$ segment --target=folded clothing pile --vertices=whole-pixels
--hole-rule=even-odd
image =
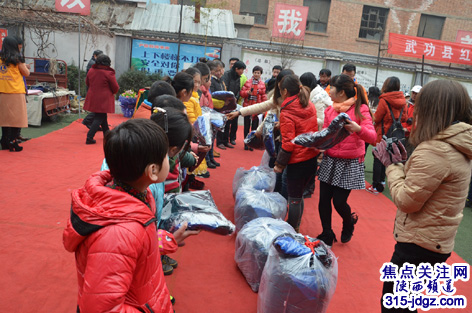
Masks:
[[[236,194],[234,212],[235,222],[237,231],[241,230],[245,224],[259,217],[267,217],[284,220],[287,212],[287,202],[285,198],[277,192],[265,192],[244,186],[239,188]]]
[[[266,217],[262,217],[253,220],[247,223],[238,234],[235,243],[235,260],[240,270],[253,291],[258,292],[260,282],[263,270],[266,263],[270,248],[274,239],[279,236],[285,234],[295,234],[295,230],[287,223],[281,220]]]
[[[187,230],[203,230],[222,235],[231,235],[235,230],[234,224],[227,220],[222,213],[218,210],[209,190],[205,190],[199,191],[187,192],[180,194],[169,194],[165,196],[161,217],[160,228],[173,232],[181,227],[184,222],[188,222]]]
[[[251,131],[244,140],[244,143],[248,146],[254,149],[259,150],[263,150],[265,149],[265,145],[263,139],[255,135],[256,131]]]
[[[257,313],[281,313],[300,312],[321,313],[326,311],[337,284],[338,268],[336,258],[329,248],[321,241],[300,235],[284,234],[275,239],[270,249],[268,258],[264,268],[259,289]]]
[[[276,114],[272,113],[269,113],[266,117],[264,121],[262,134],[265,148],[269,155],[270,156],[274,158],[277,154],[276,155],[275,136],[275,124],[278,120]]]
[[[243,168],[238,168],[235,174],[233,181],[233,199],[236,195],[237,190],[238,191],[240,187],[252,188],[258,190],[263,190],[267,192],[273,192],[275,187],[276,179],[276,175],[274,171],[267,166],[253,166],[250,170],[246,170]]]
[[[320,131],[301,134],[296,137],[291,141],[294,143],[306,147],[316,148],[320,150],[326,150],[331,148],[342,141],[350,135],[349,131],[344,128],[347,120],[350,120],[349,116],[345,113],[341,113],[333,119],[328,127]]]
[[[213,103],[214,109],[219,112],[224,114],[233,111],[237,108],[235,94],[231,91],[217,91],[212,93]]]

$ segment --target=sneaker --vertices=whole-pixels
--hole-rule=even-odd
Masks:
[[[190,181],[189,180],[188,187],[189,185],[189,189],[200,190],[202,190],[203,189],[205,185],[204,182],[200,181],[196,179],[194,179]]]
[[[171,294],[170,296],[170,300],[173,306],[174,304],[175,306],[175,299]]]
[[[163,271],[164,275],[166,275],[167,276],[172,274],[174,269],[171,265],[166,264],[162,264]]]
[[[367,186],[365,190],[375,195],[378,195],[379,193],[376,188],[372,187],[374,186],[369,186],[368,188]]]
[[[217,148],[224,150],[226,150],[226,146],[224,144],[220,144],[216,146],[219,147]],[[214,150],[214,154],[215,156],[215,152]]]
[[[318,239],[322,241],[328,246],[331,248],[334,242],[337,242],[336,236],[332,230],[328,231],[330,232],[324,232],[318,235],[317,238]]]
[[[178,264],[179,263],[175,260],[166,255],[162,255],[161,258],[162,264],[167,264],[173,267],[174,269],[177,268]]]
[[[220,157],[220,153],[216,151],[213,151],[213,155],[215,158],[219,158]]]
[[[226,142],[225,144],[224,142],[224,146],[228,148],[233,149],[234,148],[233,145],[229,144],[231,143]]]

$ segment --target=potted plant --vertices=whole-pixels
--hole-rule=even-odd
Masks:
[[[137,93],[132,90],[127,90],[120,95],[118,100],[119,100],[122,112],[123,112],[124,117],[128,118],[132,117],[135,109],[137,98]]]

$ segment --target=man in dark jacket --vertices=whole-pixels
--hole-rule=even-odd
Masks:
[[[238,100],[241,88],[240,79],[243,73],[246,66],[242,61],[236,61],[232,67],[231,70],[226,72],[221,79],[225,86],[227,91],[232,91],[236,99]],[[223,141],[217,146],[221,149],[222,145],[229,148],[233,148],[236,143],[236,134],[238,126],[238,118],[233,119],[233,120],[226,123],[223,139]]]

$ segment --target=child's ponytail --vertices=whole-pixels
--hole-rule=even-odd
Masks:
[[[307,107],[309,103],[310,99],[310,95],[309,88],[305,86],[300,85],[299,100],[300,103],[303,108]]]
[[[300,81],[297,75],[291,74],[293,75],[288,75],[283,78],[280,83],[280,88],[281,90],[286,89],[289,95],[291,96],[298,95],[299,101],[302,107],[304,108],[308,106],[310,99],[309,100],[310,94],[309,89],[306,87],[302,86]]]

